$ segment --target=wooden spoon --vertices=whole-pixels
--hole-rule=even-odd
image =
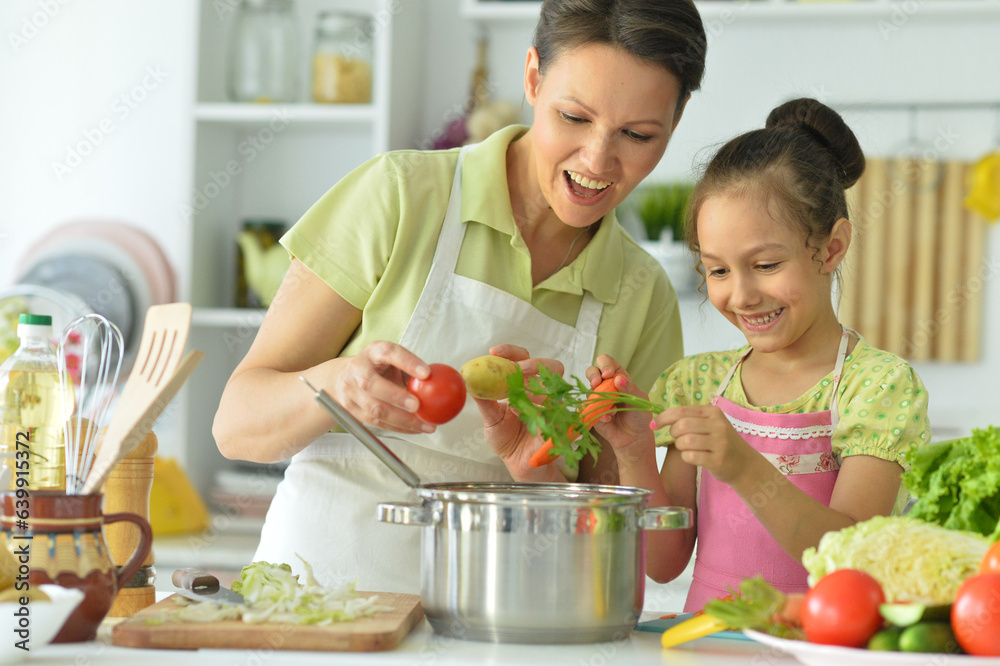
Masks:
[[[84,481],[82,492],[86,494],[96,492],[115,465],[140,443],[170,401],[203,357],[203,352],[193,350],[181,361],[189,333],[192,309],[189,303],[174,303],[150,307],[146,315],[143,333],[136,359],[109,425]]]

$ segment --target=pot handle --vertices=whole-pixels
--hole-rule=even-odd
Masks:
[[[643,529],[654,530],[682,529],[692,527],[693,513],[691,509],[684,507],[671,507],[650,507],[645,509],[639,517],[639,526]]]
[[[431,510],[423,504],[407,504],[381,503],[377,505],[378,521],[402,525],[429,526],[435,523]]]

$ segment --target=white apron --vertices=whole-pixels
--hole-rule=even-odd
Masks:
[[[417,501],[416,494],[348,433],[327,433],[292,458],[269,509],[254,560],[290,564],[296,574],[303,570],[297,554],[310,563],[319,582],[331,586],[356,581],[358,590],[420,593],[419,550],[420,528],[382,523],[376,520],[376,505],[381,502]],[[590,292],[585,292],[575,328],[550,318],[520,298],[481,282],[454,273],[466,226],[461,221],[461,183],[462,157],[470,145],[460,152],[447,210],[430,271],[413,313],[399,343],[428,363],[441,362],[457,368],[471,359],[488,353],[489,347],[506,342],[526,347],[533,356],[560,359],[567,373],[582,377],[593,360],[602,305]],[[509,472],[485,442],[482,420],[471,398],[460,415],[431,434],[403,435],[372,429],[426,484],[437,482],[510,482]]]

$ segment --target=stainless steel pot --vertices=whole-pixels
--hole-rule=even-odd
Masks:
[[[635,626],[643,606],[645,582],[644,529],[683,529],[691,526],[691,510],[673,507],[646,508],[649,490],[630,487],[574,484],[486,483],[443,483],[418,486],[416,491],[423,501],[413,504],[386,503],[378,505],[378,518],[384,522],[422,527],[421,562],[421,596],[424,613],[437,633],[456,638],[507,643],[580,643],[618,640],[627,636]]]
[[[681,529],[691,527],[691,509],[674,507],[646,508],[649,491],[632,487],[574,484],[494,483],[456,483],[420,484],[420,478],[354,417],[328,395],[300,377],[320,404],[423,499],[417,504],[378,504],[379,521],[422,527],[421,564],[421,604],[435,632],[456,638],[497,642],[540,643],[584,643],[623,639],[632,631],[643,607],[645,581],[645,529]]]

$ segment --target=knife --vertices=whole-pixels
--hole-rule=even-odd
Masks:
[[[244,597],[239,594],[221,586],[219,580],[212,574],[202,569],[195,567],[174,570],[171,579],[179,594],[189,599],[201,602],[207,602],[222,605],[247,605]]]

